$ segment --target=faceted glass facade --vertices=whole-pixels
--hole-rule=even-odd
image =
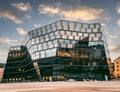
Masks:
[[[89,46],[99,45],[103,45],[105,49],[106,57],[110,58],[109,53],[108,46],[106,40],[106,38],[104,32],[99,23],[91,23],[91,24],[68,21],[62,20],[51,24],[33,30],[28,33],[24,41],[24,43],[27,47],[31,55],[33,60],[41,58],[51,57],[52,56],[56,56],[56,52],[57,48],[61,47],[66,48],[73,48],[76,42],[85,38],[85,37],[89,37]]]
[[[103,80],[106,78],[110,78],[110,74],[109,71],[110,67],[108,65],[108,58],[110,61],[110,58],[108,46],[104,31],[101,26],[100,23],[84,23],[69,21],[64,20],[60,20],[50,24],[33,30],[29,32],[28,33],[25,38],[22,44],[26,46],[28,51],[29,52],[32,59],[33,64],[36,70],[38,77],[38,79],[43,80],[50,80],[48,81],[55,80],[63,80],[74,79],[78,80],[87,79],[92,79]]]

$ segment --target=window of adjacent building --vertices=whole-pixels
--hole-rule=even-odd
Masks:
[[[119,69],[116,70],[119,71]]]
[[[117,67],[119,67],[118,64]]]

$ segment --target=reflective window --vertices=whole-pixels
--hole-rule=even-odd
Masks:
[[[32,31],[30,31],[29,34],[30,38],[34,37],[33,36]]]
[[[57,24],[53,23],[51,25],[52,28],[56,27],[56,25]]]
[[[93,32],[98,32],[98,29],[93,29]]]
[[[78,33],[78,34],[81,38],[82,34],[82,33]]]
[[[36,44],[39,43],[39,37],[36,37]]]
[[[36,44],[35,43],[34,37],[32,40],[32,45]]]
[[[77,33],[76,32],[72,32],[72,35],[75,36],[76,36]]]
[[[44,42],[44,37],[42,36],[40,36],[40,42]]]
[[[61,21],[59,21],[57,22],[56,23],[57,26],[61,25]]]
[[[69,39],[73,39],[73,36],[69,36]]]
[[[87,29],[87,32],[90,33],[93,31],[91,29]]]
[[[35,60],[35,54],[34,52],[31,56],[32,59]]]
[[[101,33],[97,33],[97,37],[101,37],[102,36]]]
[[[34,29],[33,34],[34,37],[37,36],[37,30],[35,30]]]
[[[81,26],[82,28],[81,23],[76,23],[76,26],[81,28]]]
[[[64,25],[64,30],[68,30],[68,25]]]
[[[37,45],[34,45],[33,48],[34,52],[38,51]]]
[[[36,52],[35,55],[36,55],[36,59],[39,59],[39,52]]]
[[[76,26],[74,25],[75,23],[70,21],[68,22],[69,26]]]
[[[89,35],[86,33],[84,33],[84,37],[87,37]]]
[[[42,45],[40,43],[38,46],[38,50],[42,50]]]
[[[38,31],[38,35],[41,35],[41,29],[39,27]]]
[[[83,28],[80,29],[81,32],[85,32],[85,29]]]
[[[90,24],[90,28],[94,28],[94,24]]]
[[[51,31],[56,31],[57,29],[57,27],[55,27],[51,29],[53,30]]]
[[[44,58],[45,56],[45,51],[41,51],[41,58]]]
[[[50,28],[50,25],[47,25],[47,30],[51,29]]]
[[[62,25],[68,25],[68,22],[66,21],[62,21]]]
[[[83,24],[83,28],[88,28],[88,24]]]
[[[78,31],[81,29],[79,27],[74,27],[76,28],[73,30]]]
[[[93,37],[94,37],[94,34],[92,33],[88,36]]]
[[[98,24],[96,24],[96,28],[100,28],[100,25]]]
[[[99,39],[99,37],[94,37],[94,39],[93,37],[94,41],[98,41]]]

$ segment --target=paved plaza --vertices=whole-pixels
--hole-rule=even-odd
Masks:
[[[89,82],[91,81],[83,82],[80,81],[76,82],[32,82],[16,83],[1,83],[0,86],[0,92],[120,92],[120,81],[93,81]]]

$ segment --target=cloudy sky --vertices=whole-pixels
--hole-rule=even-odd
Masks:
[[[111,59],[113,60],[119,56],[120,56],[120,0],[0,0],[0,64],[1,62],[5,63],[7,58],[8,50],[10,46],[19,45],[24,38],[26,33],[31,30],[37,27],[39,27],[50,23],[56,21],[60,19],[73,20],[73,21],[86,22],[90,23],[93,22],[100,22],[102,26],[103,25],[107,35],[109,47],[111,55]]]

